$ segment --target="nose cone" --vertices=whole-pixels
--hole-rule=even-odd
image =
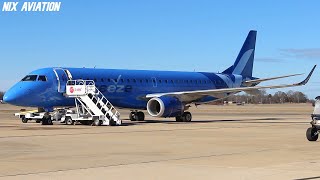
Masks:
[[[12,88],[7,91],[4,95],[3,97],[3,101],[10,104],[16,105],[20,98],[21,99],[23,96],[22,92],[23,91],[19,90],[20,88],[17,89],[17,87],[13,88]]]
[[[3,97],[3,101],[10,104],[13,100],[14,101],[15,98],[11,95],[10,94],[9,92],[11,91],[7,91],[4,95]]]
[[[32,98],[30,95],[31,95],[31,91],[32,85],[27,85],[19,83],[18,83],[11,88],[4,94],[3,101],[10,104],[15,105],[22,106]]]

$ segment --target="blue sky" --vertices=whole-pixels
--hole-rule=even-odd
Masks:
[[[320,1],[313,0],[305,1],[284,0],[280,1],[251,1],[247,0],[237,1],[189,0],[125,0],[113,1],[109,0],[95,1],[69,1],[62,1],[60,12],[0,12],[0,57],[1,61],[0,82],[0,90],[6,90],[25,75],[34,69],[53,66],[114,68],[129,69],[141,69],[220,72],[233,63],[249,30],[254,29],[258,31],[254,69],[254,75],[258,77],[267,77],[298,73],[308,73],[314,64],[317,64],[320,58],[319,33]],[[318,96],[319,82],[319,66],[307,86],[291,89],[304,92],[311,98]],[[286,80],[277,80],[273,84],[289,83],[301,80],[305,77],[296,77]],[[4,1],[0,0],[1,10]],[[282,89],[286,91],[290,89]]]

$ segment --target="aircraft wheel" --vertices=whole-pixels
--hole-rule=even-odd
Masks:
[[[73,121],[71,117],[66,117],[65,119],[65,123],[68,125],[74,125],[75,122]]]
[[[318,138],[318,134],[315,133],[317,133],[317,129],[313,127],[309,127],[311,128],[308,128],[306,132],[306,136],[309,141],[316,141]]]
[[[27,123],[28,121],[27,117],[26,119],[24,115],[21,119],[23,123]]]
[[[137,112],[132,112],[134,111],[130,112],[129,117],[130,120],[132,121],[136,121],[135,117],[135,113]]]
[[[192,118],[192,116],[190,112],[184,112],[182,116],[183,116],[183,121],[186,122],[191,122]]]
[[[144,121],[145,120],[145,116],[143,112],[141,111],[137,112],[136,111],[134,118],[138,121]]]
[[[41,123],[42,121],[42,125],[53,125],[51,118],[51,116],[49,114],[45,114],[43,117]]]

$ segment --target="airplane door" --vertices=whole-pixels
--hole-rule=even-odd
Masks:
[[[157,87],[157,82],[155,77],[150,78],[152,79],[152,81],[153,87]]]
[[[53,70],[57,78],[57,91],[61,93],[65,93],[66,91],[66,85],[68,80],[72,79],[71,73],[68,70],[60,68],[57,68],[53,69]]]

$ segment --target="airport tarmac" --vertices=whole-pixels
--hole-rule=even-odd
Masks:
[[[320,178],[320,142],[309,142],[305,136],[305,131],[309,126],[310,118],[313,108],[310,104],[303,104],[226,106],[200,106],[189,109],[193,115],[193,123],[178,123],[171,119],[155,119],[146,115],[147,122],[131,122],[127,120],[128,112],[121,110],[121,116],[124,120],[124,126],[119,127],[74,125],[70,126],[56,123],[52,126],[43,126],[34,122],[24,124],[12,114],[21,108],[4,104],[0,104],[0,179],[157,179],[315,179]]]

